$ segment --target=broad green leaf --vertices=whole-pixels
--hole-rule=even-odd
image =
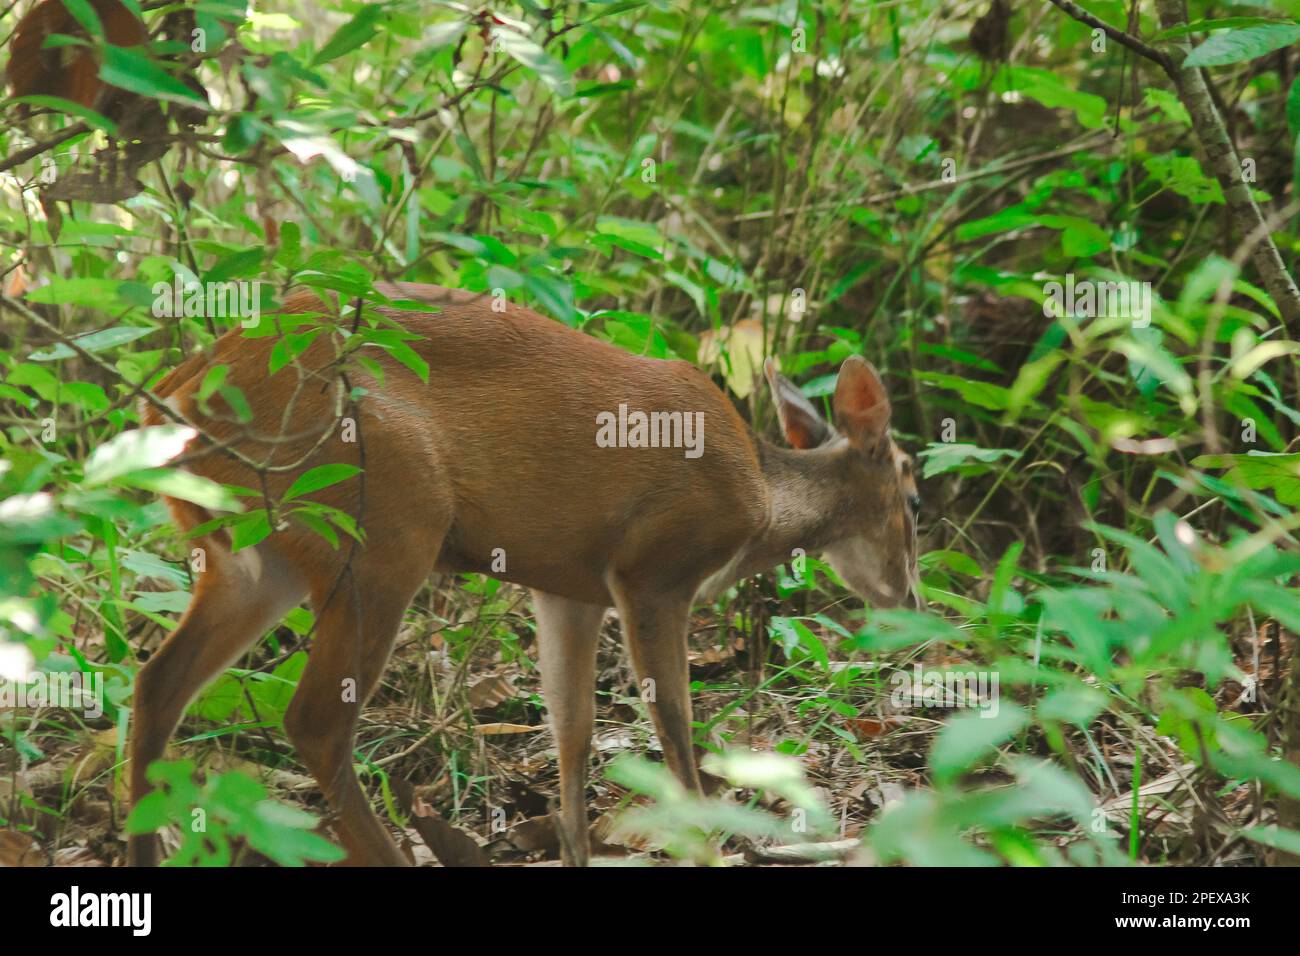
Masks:
[[[1202,455],[1193,460],[1192,465],[1198,468],[1228,468],[1226,477],[1254,490],[1268,489],[1273,491],[1279,503],[1294,507],[1300,507],[1300,453],[1281,454],[1264,452],[1252,452],[1247,454],[1229,455]]]
[[[157,469],[133,473],[119,479],[122,483],[152,491],[158,494],[192,502],[206,509],[238,512],[244,510],[241,502],[221,485],[205,477],[180,469]]]
[[[597,233],[619,237],[633,243],[656,250],[663,242],[663,236],[658,226],[650,223],[613,216],[601,216],[597,219],[596,228]]]
[[[1255,59],[1300,40],[1300,24],[1288,23],[1253,26],[1214,34],[1190,53],[1183,62],[1184,68],[1226,65]]]
[[[1028,724],[1029,716],[1021,707],[1008,701],[1000,701],[996,710],[961,711],[948,719],[935,741],[930,753],[930,764],[937,783],[949,783],[989,752],[1012,737]]]
[[[1047,696],[1040,702],[1037,711],[1038,719],[1061,721],[1085,728],[1106,708],[1107,698],[1105,694],[1080,683],[1058,689]]]
[[[237,552],[245,548],[254,546],[270,535],[272,530],[269,517],[264,509],[259,508],[242,515],[229,525],[232,543],[232,551]]]
[[[158,331],[154,326],[115,326],[74,338],[76,345],[86,352],[95,353],[124,345]],[[66,344],[58,343],[51,347],[34,353],[29,356],[30,360],[41,362],[54,361],[73,357],[79,354]]]
[[[921,372],[916,375],[923,382],[959,393],[964,400],[978,406],[993,410],[1002,411],[1010,408],[1012,399],[1010,389],[995,384],[938,372]]]
[[[170,101],[205,110],[210,108],[207,100],[161,67],[158,63],[136,49],[130,49],[106,44],[102,49],[103,62],[100,71],[100,78],[107,84],[152,98]]]
[[[1277,18],[1245,16],[1243,17],[1230,17],[1211,19],[1197,19],[1188,23],[1162,30],[1151,37],[1151,43],[1203,32],[1210,32],[1218,30],[1277,24]]]
[[[80,103],[54,96],[42,95],[29,95],[13,98],[10,102],[44,107],[75,116],[85,121],[90,127],[104,130],[108,134],[114,137],[118,136],[118,127],[116,123],[102,114]]]
[[[165,464],[180,454],[197,433],[193,428],[172,424],[166,424],[122,432],[95,450],[87,461],[85,467],[83,487],[102,485],[128,474],[155,468]]]
[[[1023,453],[1017,449],[986,449],[967,443],[940,443],[931,444],[917,453],[924,461],[922,478],[928,478],[962,468],[967,462],[972,460],[983,463],[991,463],[1004,458],[1019,459]],[[988,470],[986,469],[967,468],[969,472]]]
[[[39,303],[61,305],[69,304],[93,308],[106,308],[128,303],[123,293],[130,297],[131,302],[146,305],[151,304],[154,298],[150,295],[144,298],[145,286],[132,289],[125,287],[138,285],[114,279],[94,278],[56,278],[48,284],[31,290],[26,297],[28,301]]]
[[[351,19],[337,30],[315,56],[312,60],[312,66],[319,66],[347,53],[368,42],[378,31],[379,22],[387,13],[386,6],[381,3],[366,3]]]
[[[1148,88],[1144,90],[1144,100],[1159,109],[1166,118],[1187,127],[1191,126],[1190,116],[1184,106],[1174,93],[1158,88]]]
[[[285,493],[284,497],[286,501],[309,494],[352,477],[360,473],[361,469],[353,465],[342,463],[333,463],[315,467],[300,475]]]
[[[1275,824],[1267,826],[1252,827],[1241,830],[1241,835],[1253,841],[1269,847],[1283,851],[1294,856],[1300,856],[1300,832],[1280,828]]]

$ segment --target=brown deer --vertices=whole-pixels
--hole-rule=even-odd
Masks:
[[[405,283],[379,286],[385,296],[438,305],[437,313],[378,308],[394,325],[421,337],[406,342],[429,366],[427,384],[381,349],[370,347],[383,378],[341,364],[338,339],[323,331],[291,366],[267,373],[277,336],[247,337],[236,328],[171,372],[155,390],[168,411],[201,429],[177,463],[217,482],[259,489],[274,503],[302,471],[326,463],[350,463],[364,470],[309,497],[349,513],[364,530],[364,546],[337,546],[290,517],[256,545],[234,551],[225,529],[199,535],[206,561],[181,624],[138,674],[131,753],[132,800],[149,792],[145,768],[160,758],[189,701],[294,607],[307,600],[318,620],[309,662],[285,717],[285,730],[337,815],[339,835],[353,864],[402,865],[405,861],[371,807],[351,764],[358,714],[381,677],[404,612],[432,572],[485,572],[532,589],[543,690],[558,749],[562,854],[567,864],[586,864],[589,852],[584,783],[594,718],[596,647],[606,608],[615,607],[637,679],[655,690],[646,700],[669,768],[687,788],[699,788],[692,742],[687,656],[688,615],[695,601],[801,553],[823,554],[852,589],[880,606],[915,600],[917,493],[910,462],[890,437],[891,406],[876,370],[857,356],[842,363],[834,395],[834,428],[768,360],[766,373],[790,450],[757,438],[709,376],[686,362],[641,358],[517,306],[498,313],[483,296]],[[226,382],[243,391],[254,418],[242,424],[222,399],[195,396],[209,369],[227,365]],[[699,454],[634,432],[648,418],[666,440],[678,438],[672,412],[699,421]],[[190,502],[167,499],[178,526],[188,532],[215,516]],[[137,866],[157,863],[159,847],[154,835],[132,835],[128,859]],[[611,448],[597,443],[599,423],[623,414],[631,426]],[[289,296],[283,314],[325,311],[325,304],[309,292]],[[147,403],[142,423],[160,425],[169,414]],[[354,406],[347,401],[347,386],[366,389]]]

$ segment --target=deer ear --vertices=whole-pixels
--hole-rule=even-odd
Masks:
[[[770,357],[765,360],[764,371],[778,411],[783,433],[789,444],[796,449],[808,449],[821,445],[833,435],[831,428],[795,385],[778,372],[774,361]]]
[[[849,356],[841,366],[833,402],[836,424],[854,446],[865,452],[874,451],[888,432],[892,409],[881,378],[873,366],[858,356]]]

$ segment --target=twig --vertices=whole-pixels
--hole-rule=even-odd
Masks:
[[[1158,65],[1173,79],[1176,68],[1172,60],[1164,53],[1148,45],[1136,37],[1105,22],[1069,0],[1050,0],[1051,3],[1073,18],[1096,29],[1100,29],[1111,39],[1130,50]]]
[[[5,171],[47,151],[80,134],[88,132],[88,128],[84,122],[78,122],[49,138],[17,152],[12,154],[0,161],[0,172]]]

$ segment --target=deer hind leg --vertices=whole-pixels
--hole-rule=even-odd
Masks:
[[[585,797],[587,767],[594,715],[596,647],[606,608],[574,601],[543,592],[533,591],[535,611],[538,625],[539,657],[544,696],[558,750],[560,789],[561,854],[565,865],[586,866],[590,853]]]
[[[185,710],[201,689],[239,659],[240,655],[306,596],[307,588],[293,568],[278,560],[269,549],[259,548],[232,554],[212,547],[209,568],[197,577],[192,600],[178,627],[138,673],[134,693],[130,767],[132,807],[153,789],[146,776],[149,765],[160,759]],[[135,834],[128,837],[128,865],[153,866],[159,862],[160,848],[156,834]]]
[[[692,715],[687,656],[687,629],[694,592],[673,594],[671,590],[645,589],[630,590],[615,576],[611,576],[610,587],[615,599],[626,645],[663,749],[666,763],[687,790],[699,791],[700,783],[694,755],[691,725]]]
[[[311,598],[319,619],[307,666],[285,716],[284,727],[301,759],[317,781],[338,819],[340,839],[348,853],[347,865],[403,866],[407,863],[371,807],[351,761],[359,713],[379,682],[405,611],[432,567],[432,561],[411,571],[389,568],[382,573],[367,570],[369,554],[362,553],[347,567],[328,576]]]

